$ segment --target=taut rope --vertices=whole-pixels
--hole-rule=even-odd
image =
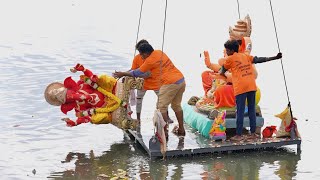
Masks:
[[[288,89],[287,85],[286,78],[284,70],[282,58],[281,59],[281,64],[283,75],[285,85],[287,96],[288,102],[288,106],[290,109],[291,116],[293,119],[291,105],[289,96]],[[270,7],[272,15],[274,27],[276,38],[278,47],[278,51],[281,52],[280,49],[280,48],[277,32],[276,26],[273,10],[271,0],[269,0],[270,4]]]
[[[240,20],[240,9],[239,0],[237,0],[238,10],[238,16]]]
[[[138,37],[140,29],[140,25],[142,13],[143,4],[143,0],[141,0],[141,3],[140,12],[138,25],[136,37],[136,43],[135,43],[136,45],[138,41]],[[135,58],[136,53],[136,49],[135,47],[134,56]]]

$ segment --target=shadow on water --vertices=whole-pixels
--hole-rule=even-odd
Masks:
[[[48,178],[53,179],[109,179],[113,178],[146,179],[236,179],[258,179],[262,178],[281,179],[293,179],[297,174],[297,165],[301,158],[300,152],[293,152],[289,149],[283,148],[263,150],[241,151],[231,154],[224,153],[216,154],[200,155],[171,158],[164,160],[151,160],[145,152],[138,145],[133,142],[125,135],[123,142],[111,145],[110,150],[105,152],[100,156],[95,156],[92,150],[88,153],[70,152],[66,155],[65,159],[60,162],[63,164],[74,164],[74,168],[68,169],[62,172],[52,172]]]

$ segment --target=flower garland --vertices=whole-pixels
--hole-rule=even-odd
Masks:
[[[85,83],[89,84],[89,85],[95,89],[96,89],[107,97],[111,99],[117,101],[115,102],[117,103],[110,107],[98,108],[95,109],[95,108],[87,110],[80,112],[80,116],[90,116],[94,115],[98,113],[103,113],[103,114],[112,112],[116,110],[120,105],[125,106],[126,106],[126,103],[119,99],[118,97],[111,93],[107,91],[101,87],[96,83],[91,80],[91,79],[87,77],[85,78],[84,79]]]
[[[117,103],[111,107],[99,108],[96,109],[95,112],[100,113],[112,112],[118,108],[122,102],[119,98],[112,94],[113,93],[108,92],[100,87],[98,87],[97,90],[102,93],[106,96],[110,98],[111,99],[115,100]]]

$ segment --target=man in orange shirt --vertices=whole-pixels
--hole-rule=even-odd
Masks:
[[[236,40],[228,40],[224,45],[226,52],[228,56],[226,60],[221,68],[220,73],[222,76],[228,69],[232,74],[233,86],[236,99],[236,105],[237,109],[236,116],[236,122],[237,126],[236,131],[236,136],[232,137],[232,140],[242,140],[242,136],[243,122],[245,109],[246,99],[248,103],[248,111],[250,122],[250,130],[251,134],[250,138],[256,138],[258,134],[255,134],[256,128],[255,96],[257,88],[255,80],[255,75],[253,65],[251,64],[262,63],[282,58],[282,53],[278,53],[275,57],[255,57],[248,55],[244,53],[238,53],[239,45]]]
[[[167,110],[168,112],[168,107],[171,103],[171,107],[175,113],[179,126],[176,133],[183,136],[185,135],[185,131],[183,123],[183,111],[181,105],[182,97],[186,86],[183,74],[176,68],[168,56],[163,52],[159,50],[154,50],[152,46],[147,43],[139,45],[138,49],[140,56],[145,60],[143,64],[137,69],[129,72],[115,72],[114,75],[116,77],[129,76],[138,77],[142,74],[148,72],[148,71],[155,72],[159,81],[160,86],[157,107],[160,111],[165,121],[168,122],[168,117]],[[166,137],[168,137],[168,127],[167,125],[165,130],[166,134]]]
[[[137,90],[137,95],[136,100],[137,98],[136,105],[136,109],[137,119],[140,120],[141,116],[142,105],[143,99],[147,90],[153,90],[158,97],[160,87],[160,83],[158,78],[159,76],[159,72],[156,72],[156,70],[152,70],[154,71],[149,71],[139,76],[140,77],[144,78],[144,80],[143,89],[139,90]],[[144,62],[144,60],[141,56],[140,54],[139,54],[135,56],[133,60],[131,70],[135,70],[139,68]],[[148,41],[144,39],[141,39],[136,45],[135,47],[138,51],[138,49],[141,44],[148,43]],[[168,115],[169,119],[168,122],[170,123],[174,123],[173,122]]]

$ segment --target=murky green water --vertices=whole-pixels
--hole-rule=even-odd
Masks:
[[[0,29],[0,108],[2,113],[0,127],[0,179],[97,179],[97,177],[108,179],[114,176],[120,176],[125,171],[129,179],[320,179],[320,170],[317,160],[319,142],[317,132],[320,126],[317,114],[317,105],[319,101],[317,79],[315,66],[309,66],[307,72],[301,67],[305,61],[316,61],[311,52],[317,52],[316,46],[308,41],[315,38],[307,29],[314,29],[311,12],[317,12],[315,2],[294,2],[288,1],[274,2],[275,13],[290,97],[294,114],[299,119],[297,123],[303,140],[301,153],[297,153],[295,145],[273,151],[252,151],[233,154],[219,154],[151,161],[145,152],[129,139],[126,134],[111,125],[99,125],[85,124],[70,129],[60,119],[64,116],[57,107],[50,106],[44,101],[43,93],[46,85],[54,81],[62,81],[70,75],[76,80],[79,74],[70,74],[69,68],[80,62],[98,74],[105,73],[110,75],[114,70],[128,70],[131,64],[141,1],[51,1],[40,1],[34,0],[22,2],[13,0],[2,3],[0,7],[0,20],[3,24]],[[202,96],[201,72],[206,69],[203,60],[199,58],[199,53],[206,49],[210,51],[213,61],[222,56],[222,45],[228,36],[228,26],[233,25],[237,19],[236,2],[216,2],[204,1],[190,2],[169,2],[165,50],[186,77],[187,87],[184,97],[184,103],[193,95]],[[280,62],[272,62],[258,66],[259,76],[257,82],[262,92],[260,104],[266,125],[280,125],[280,121],[272,115],[282,112],[288,102]],[[263,56],[276,55],[277,48],[269,6],[268,2],[239,1],[243,15],[248,13],[252,17],[253,29],[252,39],[254,44],[252,53]],[[163,11],[164,1],[146,1],[139,36],[148,39],[157,49],[161,49]],[[156,100],[154,93],[148,92],[145,98],[142,117],[146,120],[151,120]],[[298,44],[292,44],[292,35],[303,35]],[[292,19],[305,19],[296,24]],[[305,12],[301,13],[301,6],[307,6]],[[229,9],[231,14],[225,14],[223,9]],[[74,114],[68,114],[69,118],[74,118]]]

